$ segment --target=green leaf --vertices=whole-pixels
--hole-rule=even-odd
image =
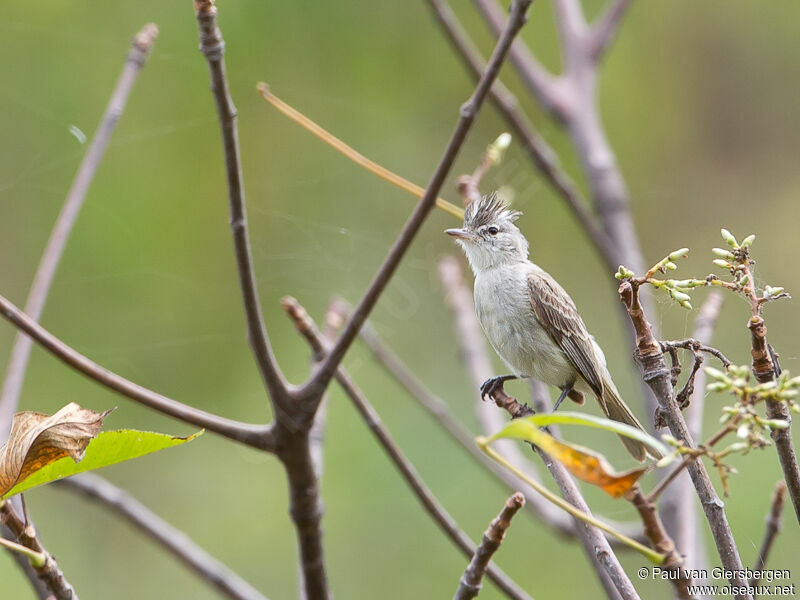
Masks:
[[[663,457],[671,452],[659,439],[639,429],[620,422],[587,414],[564,411],[555,413],[541,413],[522,419],[517,419],[511,423],[522,420],[529,421],[538,427],[542,427],[553,424],[561,424],[585,426],[606,430],[637,440],[658,451]]]
[[[33,473],[28,477],[18,483],[2,497],[7,498],[38,486],[79,473],[97,469],[136,458],[190,441],[201,435],[202,431],[187,437],[177,437],[159,433],[131,430],[119,430],[117,431],[102,432],[90,442],[81,461],[76,463],[71,457],[64,457]]]

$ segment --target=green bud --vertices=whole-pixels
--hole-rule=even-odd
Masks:
[[[741,244],[741,247],[746,248],[750,247],[755,239],[756,238],[755,234],[751,234],[744,239]]]
[[[691,297],[687,294],[679,291],[673,290],[671,290],[670,293],[673,298],[678,301],[690,301]]]
[[[674,261],[680,258],[685,258],[688,256],[689,250],[688,248],[681,248],[681,249],[674,251],[667,256],[670,261]]]
[[[720,248],[716,247],[712,249],[712,253],[717,256],[729,260],[734,260],[735,258],[733,254],[727,250]]]
[[[731,247],[735,248],[739,248],[739,245],[735,237],[726,229],[722,227],[721,234],[723,238]]]
[[[715,265],[723,269],[729,270],[729,269],[733,266],[726,261],[727,260],[720,259],[716,259],[712,261],[714,265]]]
[[[682,307],[688,310],[692,310],[693,308],[690,302],[688,301],[680,301],[679,304]]]
[[[677,270],[678,267],[675,263],[671,261],[667,261],[664,265],[664,267],[668,270]]]
[[[732,444],[726,448],[725,453],[729,453],[740,452],[748,449],[749,445],[744,442],[737,442]],[[732,469],[731,472],[735,474],[735,470]]]
[[[776,296],[784,292],[785,287],[776,287],[774,288],[769,288],[769,295],[772,296]]]
[[[765,426],[771,429],[786,429],[789,427],[789,423],[787,421],[780,419],[760,419],[760,424]]]
[[[720,370],[713,367],[708,366],[704,368],[706,374],[711,377],[718,380],[727,380],[728,378],[727,374]]]

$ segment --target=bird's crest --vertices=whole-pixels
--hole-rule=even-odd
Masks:
[[[512,210],[508,204],[499,198],[495,192],[494,192],[476,201],[474,201],[465,208],[464,226],[474,230],[491,223],[496,223],[502,221],[507,221],[512,223],[522,214],[518,211]]]

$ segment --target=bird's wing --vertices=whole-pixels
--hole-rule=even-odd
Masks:
[[[528,274],[528,283],[532,308],[538,320],[556,344],[565,354],[578,372],[589,385],[602,403],[603,393],[603,383],[591,337],[586,328],[572,300],[565,290],[551,277],[545,272]]]

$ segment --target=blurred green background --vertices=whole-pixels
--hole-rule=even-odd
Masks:
[[[22,305],[41,252],[85,147],[68,130],[74,125],[91,136],[118,75],[132,35],[149,20],[161,27],[155,51],[137,83],[69,244],[42,321],[52,332],[110,369],[185,402],[235,418],[264,423],[271,415],[247,345],[230,241],[219,133],[190,2],[12,1],[4,3],[0,27],[0,157],[0,293]],[[268,80],[274,92],[377,161],[421,184],[427,182],[472,85],[422,2],[274,2],[220,0],[220,23],[228,44],[227,65],[237,107],[254,253],[266,319],[283,368],[295,383],[307,374],[308,353],[279,308],[279,297],[292,293],[318,318],[333,293],[357,301],[413,204],[413,198],[367,174],[274,111],[254,92],[257,80]],[[722,225],[740,236],[755,232],[759,279],[800,291],[797,267],[800,123],[800,4],[793,0],[673,0],[635,3],[604,65],[600,88],[603,115],[633,198],[633,208],[648,262],[684,244],[694,250],[678,274],[705,275]],[[454,591],[465,560],[429,521],[342,394],[333,388],[324,477],[325,528],[331,587],[338,598],[446,598]],[[282,469],[272,458],[208,434],[188,446],[102,471],[274,599],[296,597],[295,545]],[[161,550],[98,507],[57,488],[40,488],[25,498],[43,539],[83,598],[211,598],[216,596]],[[613,284],[569,213],[514,145],[503,167],[490,175],[484,188],[512,185],[534,258],[568,288],[602,346],[624,396],[643,414]],[[435,270],[440,257],[459,252],[441,232],[456,221],[437,211],[431,216],[374,314],[375,326],[428,384],[474,429],[473,390],[460,366],[456,343]],[[454,446],[357,345],[345,360],[397,439],[445,505],[475,540],[508,494]],[[596,597],[601,593],[580,549],[523,514],[496,559],[535,598]],[[111,394],[34,349],[21,408],[51,413],[71,400],[98,410],[116,406],[107,428],[135,427],[185,434],[191,429]],[[754,561],[772,488],[781,473],[772,450],[735,458],[728,511],[745,565]],[[769,333],[786,369],[800,373],[793,300],[768,307]],[[485,107],[443,192],[455,202],[454,176],[472,170],[487,143],[505,129],[495,110]],[[735,361],[747,361],[746,303],[728,299],[715,342]],[[523,35],[551,69],[559,61],[550,5],[539,0]],[[580,175],[568,138],[527,99],[524,106],[574,177]],[[769,566],[799,570],[797,525],[789,508]],[[672,339],[690,334],[694,315],[661,299],[654,319]],[[5,552],[0,555],[0,597],[30,598],[28,585]],[[493,41],[468,1],[453,4],[486,55]],[[645,598],[670,598],[668,585],[634,579],[643,559],[627,553],[622,560]],[[633,518],[629,505],[586,489],[590,504],[614,519]],[[616,440],[579,431],[581,442],[600,448],[621,466],[628,464]],[[11,327],[0,323],[0,363],[5,363],[15,334]],[[725,398],[707,398],[707,430],[714,427]],[[515,91],[524,92],[510,67],[502,77]],[[586,1],[588,15],[597,15],[603,2]],[[488,583],[481,598],[500,598]]]

